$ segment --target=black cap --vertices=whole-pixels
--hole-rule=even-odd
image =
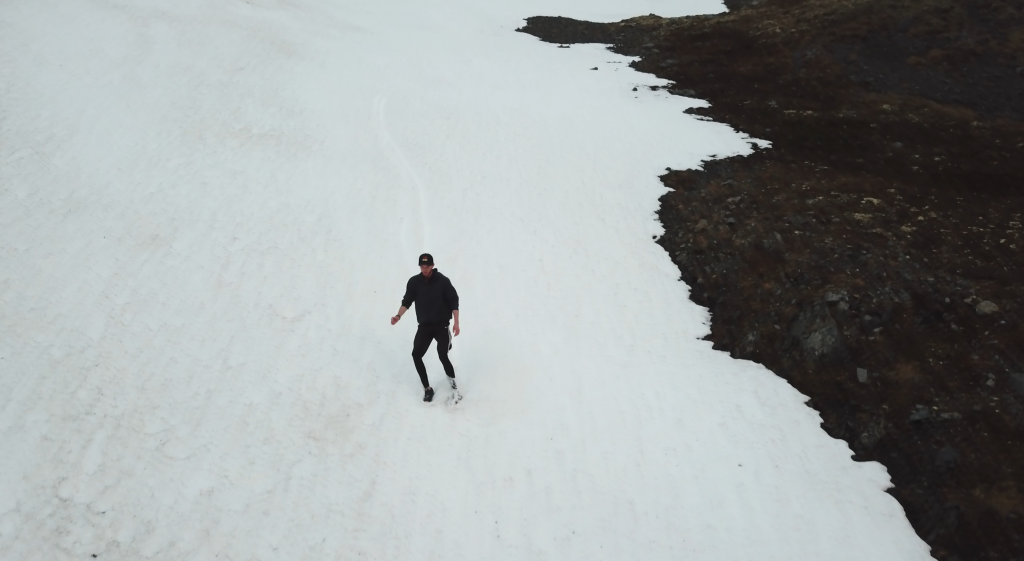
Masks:
[[[434,265],[433,257],[429,254],[425,253],[419,256],[418,265],[423,266],[427,265],[432,266]]]

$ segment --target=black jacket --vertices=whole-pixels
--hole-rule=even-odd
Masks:
[[[410,278],[402,302],[403,307],[410,308],[416,302],[416,314],[419,325],[428,325],[447,326],[452,318],[452,311],[459,309],[459,297],[449,279],[435,269],[429,278],[420,273]]]

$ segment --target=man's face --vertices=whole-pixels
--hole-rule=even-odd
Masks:
[[[433,265],[421,265],[420,268],[421,269],[421,273],[425,276],[430,276],[431,273],[433,268]]]

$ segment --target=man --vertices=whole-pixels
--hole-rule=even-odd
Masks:
[[[413,276],[407,283],[406,291],[397,315],[391,318],[391,324],[395,325],[415,301],[418,324],[412,355],[415,366],[425,391],[423,401],[431,402],[435,391],[430,386],[425,366],[422,359],[432,340],[437,340],[437,353],[446,373],[453,392],[449,399],[450,404],[457,403],[461,398],[456,385],[454,368],[448,357],[448,352],[451,348],[451,334],[448,329],[449,323],[454,316],[453,332],[456,337],[460,334],[459,322],[458,295],[448,278],[435,269],[431,254],[423,254],[418,258],[421,274]]]

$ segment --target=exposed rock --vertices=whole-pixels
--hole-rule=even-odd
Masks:
[[[762,248],[770,252],[781,253],[785,251],[785,245],[781,237],[777,232],[773,232],[770,236],[761,241]]]
[[[921,405],[917,405],[915,410],[914,410],[909,417],[909,422],[917,422],[925,420],[931,417],[931,411],[925,406]]]
[[[802,347],[805,351],[807,359],[816,359],[842,352],[842,343],[840,334],[837,324],[830,314],[826,305],[822,303],[814,303],[803,310],[791,327],[789,332],[799,340]]]
[[[699,232],[708,228],[708,223],[706,219],[700,219],[694,228],[695,231]]]
[[[978,315],[985,316],[990,315],[999,311],[999,307],[995,304],[989,301],[982,301],[975,306],[975,310]]]
[[[867,423],[863,431],[860,435],[857,442],[859,450],[869,449],[875,446],[882,437],[886,434],[884,417],[880,416]]]
[[[863,368],[857,368],[856,370],[857,378],[860,383],[867,383],[868,379],[868,371]]]
[[[826,292],[825,297],[825,301],[829,303],[833,303],[848,300],[848,294],[844,291],[839,291],[837,292]]]

